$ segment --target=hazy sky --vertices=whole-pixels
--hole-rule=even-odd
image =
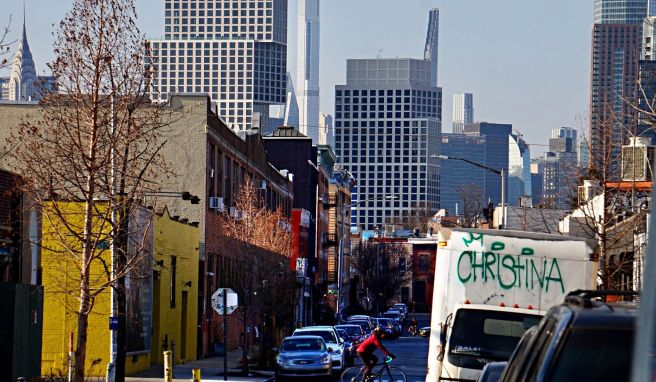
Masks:
[[[439,45],[439,83],[443,90],[443,132],[451,132],[452,93],[472,92],[474,96],[475,120],[480,121],[512,123],[532,146],[533,157],[544,150],[552,128],[568,125],[577,128],[586,127],[589,98],[590,38],[593,12],[591,0],[321,0],[321,111],[332,113],[334,108],[334,85],[345,83],[345,59],[350,58],[401,57],[422,58],[429,8],[440,8]],[[47,62],[52,60],[52,31],[71,4],[72,0],[26,0],[28,37],[38,74],[44,72]],[[141,30],[149,37],[158,38],[163,35],[163,0],[136,0]],[[17,39],[22,23],[22,0],[0,0],[0,22],[5,23],[12,14],[10,38]],[[296,63],[296,0],[289,0],[288,66],[294,80]]]

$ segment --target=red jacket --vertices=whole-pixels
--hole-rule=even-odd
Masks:
[[[358,346],[357,351],[359,353],[364,353],[371,354],[375,351],[376,347],[380,349],[386,356],[390,356],[391,354],[382,344],[377,337],[373,334],[372,334],[367,338]]]

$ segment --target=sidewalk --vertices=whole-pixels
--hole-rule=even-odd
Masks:
[[[174,382],[191,381],[192,375],[192,369],[201,369],[201,381],[223,381],[223,357],[214,357],[212,358],[206,358],[184,364],[174,365]],[[237,374],[241,372],[241,367],[238,362],[242,355],[242,351],[239,349],[227,352],[228,377],[228,381],[238,382],[247,381],[260,382],[273,380],[273,371],[251,371],[251,376],[238,376]],[[159,365],[154,365],[148,370],[125,378],[127,382],[151,382],[163,380],[163,366]]]

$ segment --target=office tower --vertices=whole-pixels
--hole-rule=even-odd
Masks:
[[[644,18],[647,16],[647,0],[594,0],[594,24],[635,24],[642,23]]]
[[[583,171],[587,170],[590,165],[590,155],[589,142],[585,141],[581,141],[578,145],[577,157],[577,161],[579,168]]]
[[[517,132],[508,136],[508,146],[507,189],[507,197],[506,201],[508,205],[515,206],[520,205],[520,198],[525,197],[530,198],[532,193],[531,181],[530,158],[530,150],[529,146],[522,137],[520,133]]]
[[[325,113],[320,113],[319,118],[319,145],[328,145],[334,148],[335,141],[334,136],[333,119],[332,115]]]
[[[251,130],[253,119],[259,122],[261,131],[271,130],[269,123],[269,106],[285,104],[287,87],[286,69],[287,53],[287,0],[232,1],[228,0],[165,0],[165,13],[164,40],[151,40],[151,54],[155,77],[152,85],[151,96],[154,101],[166,101],[172,93],[204,93],[209,94],[220,117],[234,130]]]
[[[592,35],[591,95],[590,115],[591,165],[610,181],[619,177],[620,148],[627,138],[637,133],[637,112],[635,108],[639,101],[637,85],[642,34],[642,23],[647,13],[647,0],[595,0],[595,22]]]
[[[512,131],[512,125],[483,122],[480,122],[465,126],[465,133],[469,135],[482,136],[486,137],[485,145],[486,154],[485,165],[497,170],[504,169],[507,175],[509,168],[509,142]],[[500,176],[490,171],[485,171],[485,189],[484,195],[486,203],[491,202],[495,205],[500,205],[501,199],[501,183]],[[505,199],[508,203],[508,181],[506,179],[506,195]]]
[[[542,202],[543,183],[544,171],[544,159],[542,158],[531,159],[531,176],[532,198],[532,202],[533,206],[540,206]]]
[[[0,77],[0,100],[8,100],[9,98],[9,77]]]
[[[443,186],[440,190],[440,208],[449,210],[449,215],[462,215],[465,201],[474,202],[473,198],[477,198],[482,208],[487,206],[487,200],[484,196],[485,192],[485,170],[460,160],[441,160],[440,165],[440,176]],[[486,137],[473,135],[443,133],[441,138],[440,153],[445,156],[463,158],[485,165],[486,161]],[[497,179],[495,185],[500,184]]]
[[[339,165],[352,173],[357,182],[352,194],[352,201],[357,204],[352,208],[351,224],[371,229],[384,224],[387,218],[398,220],[403,216],[417,209],[436,211],[439,206],[439,196],[440,188],[438,159],[430,157],[439,153],[442,109],[442,90],[437,85],[438,29],[439,11],[434,9],[430,11],[424,59],[399,58],[391,59],[347,59],[346,85],[336,85],[335,98],[335,149]],[[382,199],[387,195],[396,195],[396,200]]]
[[[453,97],[453,133],[460,134],[464,133],[464,126],[474,122],[473,94],[469,93],[456,93]]]
[[[299,130],[308,137],[312,138],[316,145],[318,141],[319,105],[319,72],[320,0],[298,0],[297,71],[296,83],[299,114]]]
[[[386,218],[398,218],[417,208],[437,209],[439,205],[439,184],[437,159],[430,156],[439,152],[439,144],[441,113],[441,89],[432,85],[431,76],[431,62],[422,59],[347,59],[347,80],[345,85],[337,85],[335,95],[335,148],[340,166],[350,171],[357,180],[357,186],[352,199],[359,202],[352,210],[352,225],[363,225],[367,230],[383,224]],[[400,198],[393,201],[375,199],[394,194]]]
[[[578,165],[577,150],[578,152],[577,133],[575,129],[567,127],[552,129],[552,136],[549,141],[549,151],[544,154],[543,161],[543,187],[541,204],[546,207],[558,209],[569,209],[572,207],[571,203],[575,195],[578,179],[580,173]]]
[[[439,11],[437,8],[433,8],[429,13],[429,20],[424,52],[424,60],[432,62],[431,71],[431,81],[432,85],[438,87],[438,47],[439,25]]]

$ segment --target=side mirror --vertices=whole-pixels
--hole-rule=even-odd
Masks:
[[[344,344],[345,342],[343,338],[339,338],[339,340],[338,340],[340,344]]]
[[[335,350],[331,347],[327,347],[329,348],[327,349],[329,353],[331,353]]]
[[[446,328],[445,326],[441,326],[439,336],[439,340],[442,347],[446,346],[447,338]]]

